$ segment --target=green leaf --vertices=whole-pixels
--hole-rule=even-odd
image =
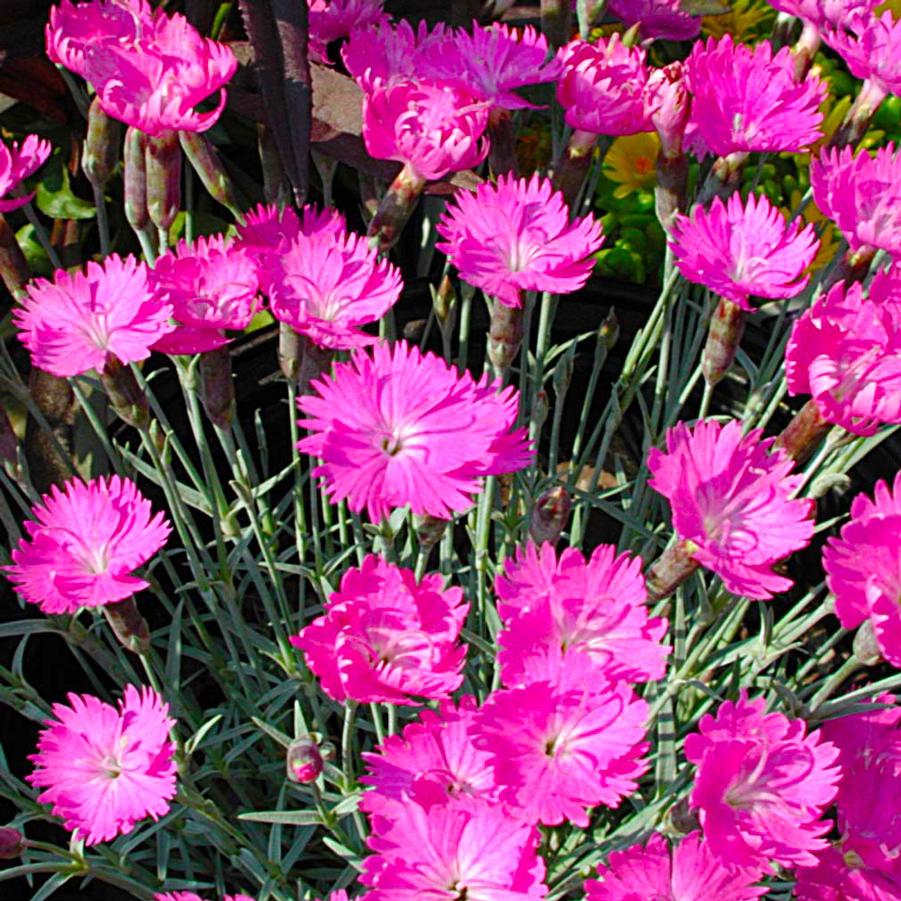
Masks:
[[[62,162],[61,156],[55,155],[44,169],[36,191],[36,204],[41,211],[51,218],[76,219],[91,219],[96,217],[96,210],[94,205],[75,196],[71,190],[68,172]]]
[[[321,818],[317,811],[309,810],[301,811],[256,811],[239,814],[237,819],[266,823],[304,826],[323,824]]]

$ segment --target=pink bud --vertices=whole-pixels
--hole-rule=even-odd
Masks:
[[[25,847],[25,840],[23,835],[16,829],[12,827],[0,827],[0,860],[11,860],[20,857]]]
[[[295,740],[289,747],[286,754],[287,776],[290,781],[305,784],[314,782],[323,771],[323,760],[318,745],[310,736],[304,736]]]
[[[687,90],[683,76],[683,67],[681,62],[675,62],[662,68],[653,70],[650,75],[645,92],[645,110],[660,138],[664,156],[679,156],[682,151],[682,142],[691,109],[691,96]]]

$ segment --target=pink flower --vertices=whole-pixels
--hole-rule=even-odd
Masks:
[[[646,112],[661,141],[661,150],[665,156],[676,157],[681,154],[683,141],[691,109],[691,96],[687,89],[683,64],[677,61],[658,69],[653,69],[649,76],[644,99]]]
[[[337,40],[347,37],[356,31],[389,22],[389,18],[383,7],[383,0],[307,0],[309,11],[309,46],[311,58],[324,63],[328,62],[328,45]]]
[[[375,854],[365,859],[359,881],[372,889],[366,895],[367,901],[419,901],[426,898],[442,899],[467,898],[471,901],[538,901],[546,896],[547,889],[543,882],[545,864],[536,852],[539,839],[538,829],[510,817],[503,807],[476,798],[424,808],[415,803],[407,804],[401,817],[380,819],[380,827],[367,841]]]
[[[795,321],[785,352],[785,369],[789,394],[812,394],[822,418],[858,435],[873,435],[883,423],[901,423],[901,301],[883,295],[897,286],[897,276],[880,271],[875,277],[866,296],[860,284],[838,283]]]
[[[752,47],[734,43],[730,34],[717,41],[711,38],[705,44],[698,41],[685,63],[688,86],[694,96],[685,145],[701,158],[711,153],[722,157],[737,152],[776,152],[805,150],[821,136],[820,126],[823,116],[818,107],[825,96],[826,85],[812,74],[801,80],[796,77],[791,49],[785,46],[774,55],[772,45],[765,40]]]
[[[610,683],[585,655],[569,654],[561,659],[559,654],[534,667],[525,686],[492,692],[477,716],[474,729],[476,746],[488,752],[501,798],[528,822],[556,825],[568,820],[581,827],[589,825],[585,808],[602,804],[613,808],[637,787],[637,778],[646,770],[644,734],[648,707],[625,683]]]
[[[827,574],[827,583],[835,596],[835,612],[845,628],[854,628],[867,619],[871,620],[882,655],[895,667],[901,667],[901,612],[897,600],[901,586],[901,560],[897,551],[901,544],[901,474],[898,474],[891,489],[884,480],[877,483],[872,501],[864,494],[857,495],[851,506],[851,520],[843,526],[839,538],[830,537],[823,554],[823,564]]]
[[[350,568],[342,578],[340,590],[330,595],[324,615],[312,622],[290,641],[303,651],[308,667],[320,678],[323,691],[334,699],[411,705],[415,698],[444,698],[460,685],[466,649],[457,642],[470,605],[462,602],[462,590],[456,587],[444,589],[441,574],[425,575],[419,583],[411,570],[400,568],[370,553],[359,568]]]
[[[312,433],[298,444],[298,449],[324,460],[313,472],[324,478],[327,493],[334,503],[345,498],[355,513],[366,507],[373,521],[379,521],[393,509],[409,504],[414,513],[445,518],[470,508],[483,476],[513,472],[527,465],[531,457],[524,429],[514,429],[519,397],[512,387],[501,390],[484,375],[477,383],[467,371],[461,376],[443,360],[400,341],[396,345],[378,344],[370,354],[357,350],[348,362],[336,364],[332,374],[312,383],[316,393],[298,398],[299,409],[310,417],[299,422]]]
[[[33,134],[27,136],[21,144],[14,142],[8,145],[0,140],[0,198],[4,197],[20,186],[22,182],[44,164],[52,150],[49,142]],[[29,194],[4,200],[0,199],[0,213],[10,212],[23,206],[34,196],[33,192]]]
[[[547,61],[548,45],[547,38],[530,26],[520,29],[514,29],[499,23],[483,26],[473,23],[471,33],[463,29],[455,29],[441,47],[442,53],[422,54],[422,74],[440,81],[458,81],[469,87],[473,94],[495,107],[510,109],[535,108],[515,92],[515,88],[552,81],[560,75],[560,62],[554,57]]]
[[[807,735],[804,721],[790,719],[779,713],[766,714],[764,699],[749,700],[744,690],[737,702],[722,702],[715,715],[701,717],[698,730],[685,739],[685,757],[699,768],[689,802],[698,809],[705,838],[712,852],[729,864],[743,868],[763,867],[770,860],[785,866],[807,866],[816,864],[814,853],[828,847],[823,837],[832,824],[819,818],[835,797],[841,770],[835,763],[839,750],[815,732]]]
[[[771,6],[780,11],[804,20],[819,30],[832,26],[838,26],[859,14],[870,14],[881,4],[882,0],[769,0]]]
[[[773,299],[786,299],[796,296],[808,283],[810,274],[805,271],[816,255],[819,244],[813,224],[803,225],[801,217],[790,224],[766,196],[750,194],[743,205],[739,193],[733,193],[725,203],[717,196],[708,209],[695,207],[690,217],[678,214],[673,224],[671,244],[677,265],[684,278],[704,286],[748,311],[752,311],[751,296]]]
[[[841,55],[853,75],[870,83],[879,89],[881,98],[886,93],[901,95],[901,21],[896,21],[892,12],[887,10],[877,17],[874,3],[862,3],[860,10],[851,15],[846,15],[832,27],[825,27],[822,38]]]
[[[175,891],[177,892],[157,893],[154,897],[156,901],[203,901],[205,900],[193,892],[185,891]],[[238,894],[234,895],[224,895],[221,901],[255,901],[252,898],[244,894]]]
[[[603,244],[601,224],[590,215],[569,222],[569,212],[561,193],[553,189],[550,181],[535,174],[528,180],[501,175],[496,185],[484,181],[474,192],[458,191],[436,228],[445,241],[435,244],[459,270],[462,278],[508,306],[520,308],[522,290],[568,293],[583,287],[595,264],[592,256]]]
[[[681,422],[666,433],[667,453],[653,447],[647,461],[653,478],[647,483],[670,501],[674,528],[681,539],[693,542],[692,558],[721,577],[726,588],[732,593],[763,600],[792,586],[792,581],[772,571],[773,564],[809,542],[815,526],[810,517],[815,506],[812,500],[793,498],[804,477],[789,475],[793,462],[780,450],[772,450],[774,438],[763,440],[760,428],[743,436],[741,422],[731,421],[724,426],[714,421],[701,421],[692,428]]]
[[[701,28],[701,17],[691,15],[684,11],[680,0],[611,0],[608,7],[610,13],[620,19],[629,27],[639,23],[641,37],[671,40],[691,40],[697,37]]]
[[[378,321],[397,300],[403,287],[399,270],[370,247],[364,237],[343,231],[337,233],[331,220],[323,227],[312,230],[299,229],[281,253],[273,258],[269,275],[268,290],[272,314],[318,345],[335,349],[351,349],[371,343],[376,339],[360,331],[359,326]]]
[[[796,871],[797,879],[792,896],[800,901],[897,901],[901,896],[901,865],[895,860],[886,860],[886,870],[870,867],[857,855],[853,846],[829,847],[817,855],[817,865],[800,868]]]
[[[425,22],[421,21],[416,30],[404,19],[394,24],[384,22],[376,27],[355,31],[342,49],[341,55],[347,70],[365,92],[371,93],[378,87],[391,83],[430,77],[429,61],[442,55],[450,40],[449,32],[441,22],[430,32]]]
[[[488,141],[483,136],[488,123],[488,106],[464,87],[448,83],[425,81],[401,80],[377,87],[363,98],[363,137],[368,153],[376,159],[398,160],[411,169],[415,177],[425,180],[436,180],[451,172],[472,168],[484,160],[488,151]]]
[[[901,153],[890,144],[876,151],[875,158],[863,149],[855,158],[853,148],[825,150],[811,162],[810,173],[814,201],[823,214],[834,220],[854,252],[864,247],[880,248],[896,256],[901,254]]]
[[[224,86],[237,69],[237,59],[227,45],[204,37],[180,14],[167,15],[162,9],[151,13],[145,3],[124,4],[94,0],[76,5],[66,2],[51,18],[47,33],[48,54],[52,60],[69,66],[93,85],[102,109],[109,115],[154,136],[169,130],[205,131],[217,121],[225,104]],[[216,92],[221,96],[214,109],[201,113],[194,108]]]
[[[699,832],[693,832],[683,838],[672,851],[662,835],[656,833],[643,845],[635,845],[609,855],[607,866],[597,868],[602,880],[586,880],[585,885],[587,901],[711,901],[750,901],[765,894],[768,888],[753,885],[760,877],[759,869],[742,870],[727,864],[712,854]]]
[[[557,99],[565,111],[565,122],[576,129],[594,134],[625,135],[652,130],[644,108],[644,93],[648,78],[645,51],[638,47],[625,48],[618,34],[613,34],[609,39],[602,38],[595,45],[577,38],[557,51],[563,68],[562,74],[557,84]]]
[[[40,733],[37,753],[30,757],[37,766],[27,779],[34,786],[44,788],[37,800],[53,805],[53,813],[63,818],[65,828],[82,833],[86,844],[93,845],[130,832],[137,822],[149,816],[156,820],[168,811],[176,790],[175,747],[168,734],[176,723],[168,716],[169,706],[151,688],[127,685],[118,709],[89,695],[68,694],[69,705],[53,704],[54,717]]]
[[[569,654],[584,655],[611,681],[644,682],[663,678],[669,648],[659,643],[668,628],[665,618],[649,619],[641,559],[626,553],[618,555],[613,545],[598,545],[588,562],[576,548],[565,549],[558,559],[552,544],[530,545],[506,561],[505,574],[498,576],[494,585],[499,600],[498,612],[505,625],[498,636],[500,673],[505,686],[517,685],[523,680],[529,658],[562,652],[565,666]]]
[[[454,798],[477,798],[497,803],[497,789],[487,753],[475,747],[472,741],[472,729],[477,713],[476,699],[466,694],[457,704],[443,700],[437,712],[426,709],[421,712],[417,721],[405,727],[402,734],[390,736],[372,753],[364,753],[368,774],[359,779],[363,784],[373,786],[373,790],[363,794],[360,807],[371,815],[393,816],[413,803],[426,809],[435,804],[443,804]]]
[[[156,293],[171,305],[178,327],[155,344],[152,349],[170,354],[191,354],[212,350],[229,343],[224,330],[241,331],[249,325],[258,305],[258,278],[255,263],[250,256],[220,235],[207,238],[200,237],[192,244],[182,241],[175,250],[159,256],[151,273],[151,280]]]
[[[94,607],[122,600],[148,587],[148,582],[131,574],[163,546],[171,530],[163,512],[152,515],[151,506],[131,481],[114,476],[98,478],[86,483],[78,479],[69,480],[62,489],[54,485],[32,510],[33,519],[24,523],[27,534],[11,552],[12,564],[3,569],[25,601],[38,604],[47,614],[74,613],[81,607]]]
[[[14,325],[20,330],[19,339],[31,353],[32,364],[59,377],[80,375],[93,369],[102,370],[109,354],[124,364],[148,358],[152,346],[175,327],[169,322],[173,309],[152,292],[146,265],[129,256],[124,259],[111,253],[102,265],[92,262],[87,263],[86,273],[57,270],[53,282],[38,278],[27,286],[27,295],[13,312]]]

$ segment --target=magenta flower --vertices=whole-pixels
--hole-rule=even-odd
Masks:
[[[468,372],[461,375],[436,355],[421,352],[402,341],[393,346],[378,344],[370,354],[357,350],[348,362],[336,364],[332,374],[312,384],[316,393],[298,398],[299,409],[310,417],[299,422],[312,433],[298,444],[298,449],[324,460],[313,472],[324,478],[327,492],[333,503],[345,498],[355,513],[366,507],[375,522],[408,503],[416,514],[445,518],[470,508],[483,476],[513,472],[527,465],[531,457],[524,429],[514,429],[519,396],[511,387],[501,390],[484,375],[477,383]]]
[[[220,235],[207,238],[200,237],[192,244],[182,241],[175,250],[159,256],[151,273],[151,281],[158,296],[171,305],[178,327],[153,345],[153,349],[170,354],[191,354],[212,350],[229,343],[225,330],[242,331],[248,326],[258,306],[258,279],[256,266],[251,256]]]
[[[901,667],[901,609],[897,604],[898,588],[901,583],[901,561],[897,552],[901,544],[901,473],[891,487],[884,481],[877,482],[873,500],[860,493],[851,504],[851,520],[843,526],[839,538],[830,538],[823,554],[823,564],[827,574],[827,583],[835,596],[835,612],[845,628],[854,628],[867,619],[871,620],[881,653],[894,666]]]
[[[175,744],[168,737],[176,722],[168,716],[169,706],[151,688],[128,685],[117,709],[93,696],[68,694],[69,705],[53,704],[54,717],[40,733],[37,753],[30,757],[36,764],[34,772],[26,779],[34,786],[44,788],[37,800],[52,805],[52,813],[63,818],[66,829],[81,832],[87,845],[93,845],[130,832],[137,822],[149,816],[156,820],[168,811],[176,790]]]
[[[309,49],[312,58],[321,63],[328,63],[328,44],[349,36],[356,31],[366,29],[389,22],[389,18],[383,7],[383,0],[307,0],[309,11]]]
[[[663,678],[669,648],[660,643],[667,629],[667,620],[648,616],[646,591],[641,559],[626,553],[618,555],[613,545],[598,545],[588,562],[579,550],[568,547],[558,559],[553,545],[545,543],[539,550],[532,543],[506,561],[505,573],[496,577],[495,588],[498,598],[498,612],[505,625],[497,637],[500,647],[498,658],[503,683],[509,687],[523,682],[530,658],[560,652],[565,665],[569,655],[587,656],[602,675],[612,681],[644,682]]]
[[[371,93],[378,87],[383,87],[391,83],[430,77],[430,61],[442,56],[450,42],[450,34],[441,22],[430,32],[425,22],[420,21],[416,30],[403,18],[395,24],[385,22],[375,27],[363,30],[356,30],[341,51],[341,56],[348,71],[366,93]]]
[[[535,107],[515,92],[516,88],[552,81],[559,76],[561,65],[556,58],[547,59],[548,45],[547,38],[530,26],[520,29],[514,29],[499,23],[483,26],[473,23],[471,32],[461,29],[453,30],[442,45],[440,53],[420,54],[421,74],[439,81],[458,81],[469,87],[473,94],[495,107],[512,110]]]
[[[697,731],[685,739],[685,757],[699,768],[689,802],[698,810],[705,838],[712,852],[730,865],[751,869],[765,866],[769,860],[788,867],[815,865],[814,853],[828,847],[823,837],[832,824],[819,818],[835,797],[841,769],[834,764],[839,750],[815,732],[807,736],[805,723],[777,713],[766,714],[763,698],[750,701],[743,690],[738,702],[722,702],[715,716],[708,714],[701,718]]]
[[[771,44],[765,40],[752,47],[734,43],[730,34],[717,41],[711,38],[705,43],[697,42],[685,64],[686,78],[693,97],[692,111],[686,135],[686,146],[701,158],[711,153],[721,157],[738,152],[775,152],[807,150],[821,136],[820,126],[823,119],[819,106],[825,96],[826,85],[812,74],[801,80],[796,77],[791,49],[787,46],[774,54]]]
[[[872,435],[885,423],[901,423],[901,301],[881,296],[897,287],[897,276],[881,271],[874,277],[867,297],[861,284],[838,283],[795,321],[785,352],[785,369],[789,394],[811,394],[821,417],[857,435]]]
[[[714,898],[718,901],[751,901],[765,894],[766,887],[752,885],[761,877],[758,869],[742,870],[730,865],[713,855],[698,831],[686,835],[672,851],[662,835],[656,833],[643,845],[635,845],[609,855],[607,866],[598,867],[600,881],[592,879],[585,881],[586,901],[709,901]]]
[[[323,227],[311,230],[299,228],[283,251],[272,258],[267,287],[272,314],[318,345],[334,349],[350,349],[364,346],[377,339],[362,332],[359,327],[379,320],[398,300],[403,285],[399,269],[370,248],[365,237],[343,231],[336,233],[334,220],[326,220]],[[319,216],[319,223],[327,217]]]
[[[890,144],[876,151],[875,158],[863,149],[855,158],[853,148],[825,150],[811,162],[810,174],[814,200],[820,210],[835,222],[853,251],[868,247],[883,249],[895,256],[901,255],[901,151]]]
[[[359,568],[350,568],[342,578],[340,590],[330,595],[324,614],[305,627],[291,642],[303,651],[309,669],[320,678],[323,691],[337,701],[379,702],[408,705],[418,703],[411,698],[445,698],[462,683],[461,671],[467,650],[457,641],[470,605],[463,602],[461,588],[443,588],[440,574],[425,575],[419,583],[411,570],[400,568],[370,553]]]
[[[22,182],[44,164],[52,150],[49,142],[33,134],[27,136],[21,144],[14,142],[8,145],[0,140],[0,199],[5,197],[20,186]],[[11,212],[29,202],[34,195],[34,192],[26,195],[0,200],[0,213]]]
[[[860,10],[855,9],[855,14],[843,16],[839,22],[823,31],[823,39],[840,54],[853,74],[878,89],[880,100],[887,93],[901,96],[901,21],[896,21],[892,12],[887,10],[877,17],[874,3],[863,3]]]
[[[769,0],[771,6],[780,11],[802,19],[820,31],[830,27],[839,26],[860,14],[870,14],[881,4],[882,0]]]
[[[901,866],[897,860],[885,859],[885,870],[870,866],[858,856],[853,846],[843,845],[829,848],[817,855],[817,865],[800,868],[796,871],[797,878],[792,896],[800,901],[894,901],[901,896]]]
[[[562,74],[557,84],[557,99],[565,111],[565,121],[575,129],[593,134],[626,135],[653,130],[644,109],[644,94],[648,76],[645,51],[638,47],[625,48],[618,34],[613,34],[609,39],[602,38],[594,45],[578,38],[563,47],[557,53],[562,65]]]
[[[772,567],[778,560],[807,545],[813,533],[813,500],[793,498],[804,477],[790,475],[793,463],[782,450],[773,450],[773,439],[762,440],[762,431],[757,429],[743,436],[741,422],[731,421],[724,426],[714,421],[700,421],[692,428],[680,422],[666,434],[667,452],[652,447],[647,460],[653,478],[647,483],[670,501],[674,528],[680,539],[691,543],[691,558],[720,576],[728,592],[763,600],[792,586],[792,581],[774,572]]]
[[[375,158],[401,161],[412,173],[413,177],[423,181],[439,179],[450,172],[472,168],[484,160],[488,151],[488,141],[483,136],[488,123],[488,106],[463,86],[446,83],[427,81],[400,80],[376,88],[363,99],[363,136],[368,153]]]
[[[595,264],[592,256],[603,244],[601,224],[590,215],[569,222],[569,213],[562,194],[554,190],[550,181],[535,174],[528,180],[501,175],[496,185],[484,181],[474,192],[458,191],[437,226],[438,233],[446,240],[436,245],[460,271],[461,277],[507,306],[520,307],[522,290],[569,293],[583,287]]]
[[[744,205],[739,194],[734,192],[725,203],[717,196],[708,209],[695,207],[690,217],[678,213],[673,223],[671,244],[677,266],[685,279],[701,284],[747,311],[754,311],[750,299],[751,295],[771,299],[786,299],[796,296],[808,283],[810,274],[805,271],[817,254],[819,244],[813,224],[804,225],[800,218],[789,224],[782,213],[766,196],[750,194]]]
[[[406,726],[401,735],[390,736],[372,753],[364,753],[368,774],[359,779],[363,784],[373,786],[372,790],[363,794],[360,803],[361,808],[371,815],[394,816],[412,804],[426,808],[457,798],[477,798],[496,803],[498,792],[487,752],[476,748],[472,741],[472,729],[477,713],[476,699],[465,694],[456,705],[450,701],[443,701],[437,712],[426,709],[421,712],[417,721]]]
[[[488,752],[502,801],[515,808],[518,815],[528,822],[556,825],[568,820],[581,827],[589,825],[586,809],[600,804],[615,808],[623,798],[636,789],[638,777],[646,770],[644,734],[648,707],[626,683],[610,683],[585,655],[569,654],[564,657],[557,655],[534,667],[523,686],[492,692],[477,715],[474,730],[476,746]]]
[[[94,0],[77,5],[64,3],[56,15],[52,14],[47,32],[47,50],[51,59],[73,69],[93,85],[104,113],[154,136],[169,130],[205,131],[217,121],[225,105],[224,87],[237,69],[237,58],[225,44],[204,37],[180,14],[167,15],[162,9],[150,14],[145,3],[124,4]],[[214,109],[201,113],[194,108],[218,91],[219,99]]]
[[[169,322],[173,309],[152,291],[146,265],[130,256],[123,258],[111,253],[101,265],[89,261],[85,273],[57,270],[53,282],[38,278],[27,286],[27,295],[13,312],[13,322],[19,330],[19,339],[31,353],[34,366],[60,377],[80,375],[93,369],[103,370],[108,354],[125,363],[146,359],[150,354],[150,348],[175,327]]]
[[[642,38],[674,40],[691,40],[697,37],[701,28],[701,17],[691,15],[684,11],[681,0],[610,0],[608,11],[630,27],[638,24]]]
[[[443,899],[466,898],[472,901],[538,901],[546,896],[543,860],[536,853],[539,837],[537,828],[509,816],[503,807],[474,798],[425,808],[413,803],[406,806],[401,817],[378,819],[376,832],[367,840],[375,854],[365,859],[359,881],[372,888],[366,895],[367,901],[420,901],[425,898]]]
[[[3,569],[24,600],[38,604],[47,614],[74,613],[81,607],[95,607],[125,599],[149,586],[146,581],[133,575],[133,571],[147,561],[163,546],[171,529],[162,511],[153,516],[150,504],[131,481],[114,476],[98,478],[87,483],[73,478],[61,489],[54,485],[32,510],[33,519],[24,523],[27,534],[11,552],[12,564]]]
[[[174,891],[176,892],[158,893],[154,895],[155,901],[203,901],[205,900],[193,892],[187,891]],[[238,894],[234,895],[224,895],[221,901],[254,901],[254,899],[244,894]]]

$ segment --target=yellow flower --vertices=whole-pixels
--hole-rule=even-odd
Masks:
[[[768,32],[776,14],[774,9],[764,0],[730,0],[731,11],[725,14],[704,16],[702,20],[702,34],[719,39],[728,33],[732,35],[736,42],[750,41],[760,36],[761,30]]]
[[[651,189],[656,183],[656,162],[660,147],[659,136],[654,132],[617,137],[611,144],[604,160],[603,169],[605,176],[618,184],[612,195],[619,199],[624,198],[636,191]]]

